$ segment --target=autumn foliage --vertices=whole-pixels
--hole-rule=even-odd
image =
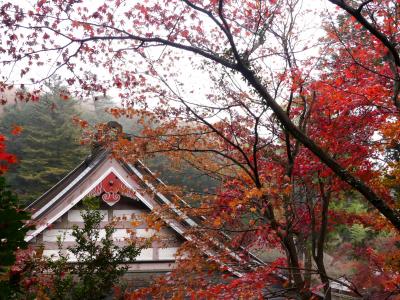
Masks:
[[[205,298],[253,298],[281,295],[309,299],[319,292],[328,300],[338,287],[355,296],[379,299],[398,296],[400,281],[398,233],[400,229],[399,198],[400,157],[399,152],[400,68],[399,39],[399,3],[395,0],[350,1],[326,0],[329,7],[314,25],[316,12],[305,9],[298,0],[240,1],[131,1],[107,0],[97,2],[48,0],[37,2],[34,8],[5,2],[0,9],[1,33],[9,38],[0,48],[3,65],[11,69],[10,78],[28,79],[37,86],[55,74],[61,74],[70,88],[68,95],[89,97],[112,92],[121,99],[122,105],[109,111],[115,116],[132,118],[144,128],[140,134],[118,137],[118,142],[112,145],[116,155],[130,161],[162,155],[167,156],[178,171],[181,166],[189,166],[216,180],[218,189],[186,191],[182,188],[159,185],[173,201],[173,206],[163,208],[148,221],[156,227],[163,226],[163,218],[196,219],[198,226],[188,229],[189,242],[182,247],[176,270],[148,289],[137,291],[127,297],[144,297],[149,293],[158,296]],[[76,119],[86,132],[86,140],[95,137],[85,121]],[[322,37],[313,36],[304,20],[323,31]],[[328,256],[338,261],[340,268],[327,264]],[[31,77],[38,70],[47,70],[41,78]],[[180,207],[185,216],[174,214],[173,207]],[[272,249],[279,251],[277,256],[264,255]],[[253,252],[265,257],[261,261],[252,256]],[[200,255],[208,248],[213,255]]]
[[[16,156],[12,154],[7,152],[6,147],[6,138],[4,135],[0,134],[0,174],[4,174],[8,169],[11,164],[16,164],[17,160]],[[11,134],[14,135],[19,135],[23,128],[15,124],[11,130]]]

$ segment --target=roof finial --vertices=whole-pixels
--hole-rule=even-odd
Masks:
[[[123,129],[122,125],[115,121],[110,121],[106,123],[102,123],[98,124],[97,128],[97,133],[95,133],[94,138],[92,144],[92,153],[96,152],[111,142],[116,141],[119,137],[123,135]]]

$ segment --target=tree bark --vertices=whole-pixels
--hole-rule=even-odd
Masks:
[[[239,65],[237,69],[264,100],[266,105],[270,107],[282,125],[295,139],[299,141],[316,156],[340,178],[362,194],[369,202],[373,206],[390,221],[395,228],[400,232],[400,216],[396,211],[392,209],[368,186],[363,182],[358,179],[336,162],[332,157],[305,134],[293,123],[279,104],[271,96],[260,81],[253,72],[243,65]]]

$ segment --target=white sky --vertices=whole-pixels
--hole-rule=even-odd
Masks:
[[[310,41],[317,40],[325,33],[321,28],[321,13],[331,10],[334,8],[327,0],[303,0],[302,8],[313,10],[314,12],[306,18],[299,19],[298,23],[303,23],[305,29],[303,33],[305,38]],[[195,71],[189,63],[183,59],[175,66],[182,75],[180,81],[184,82],[186,86],[192,87],[196,87],[197,90],[195,94],[200,96],[198,100],[204,97],[204,91],[210,91],[210,84],[208,75],[197,70]],[[40,78],[44,77],[51,72],[54,67],[54,62],[57,58],[56,54],[48,56],[48,63],[43,67],[33,67],[28,76],[21,79],[19,76],[21,68],[26,67],[19,62],[11,71],[11,67],[1,69],[1,77],[9,77],[9,83],[12,82],[18,85],[22,83],[30,87],[29,77]],[[100,77],[107,79],[111,77],[109,73],[103,69],[96,69],[91,66],[90,71],[94,72]],[[34,8],[37,1],[25,0],[19,0],[19,5],[25,4],[28,8]],[[318,55],[319,48],[313,48],[303,55]],[[119,91],[111,89],[108,93],[111,97],[116,98]],[[140,61],[136,59],[132,59],[132,66],[140,67]],[[101,0],[92,0],[86,2],[91,4],[96,3],[101,3]],[[65,73],[62,69],[57,74],[63,77]],[[158,50],[150,50],[155,52],[158,56]],[[79,64],[84,64],[78,60],[75,61]],[[3,35],[2,44],[5,38]],[[127,63],[126,67],[129,67],[129,63]],[[0,0],[2,2],[8,0]],[[148,52],[150,56],[153,54]],[[91,6],[95,7],[96,5]]]

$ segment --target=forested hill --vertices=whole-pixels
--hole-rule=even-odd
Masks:
[[[60,87],[53,87],[51,92],[44,94],[38,102],[32,103],[18,103],[6,106],[0,121],[0,131],[6,133],[12,127],[17,125],[22,127],[21,135],[8,137],[8,150],[18,156],[19,162],[7,174],[8,182],[19,195],[23,202],[29,202],[35,199],[56,183],[79,163],[88,153],[88,149],[79,145],[80,131],[71,122],[73,116],[80,113],[77,109],[76,100],[61,100],[60,95]]]
[[[12,188],[18,193],[22,202],[26,204],[36,199],[54,185],[81,162],[90,152],[88,147],[80,145],[80,131],[72,122],[73,116],[79,116],[93,124],[101,122],[106,122],[113,119],[111,115],[105,112],[106,108],[116,105],[111,100],[104,98],[85,104],[79,103],[73,99],[64,100],[60,96],[61,86],[53,86],[50,91],[42,96],[39,102],[22,103],[6,105],[0,117],[0,132],[6,133],[15,126],[22,126],[22,131],[18,136],[7,135],[9,152],[17,155],[19,162],[7,174],[7,179]],[[216,186],[214,182],[188,167],[180,173],[170,172],[170,164],[168,158],[158,158],[147,161],[150,168],[158,173],[165,182],[175,185],[186,186],[193,190],[199,190]],[[123,119],[118,119],[126,132],[131,133],[141,129],[133,120]]]

